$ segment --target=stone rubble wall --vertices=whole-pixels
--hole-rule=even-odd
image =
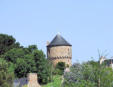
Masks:
[[[28,74],[28,87],[41,87],[38,82],[37,80],[38,78],[37,79],[37,74],[35,73],[32,73]]]
[[[70,46],[55,46],[51,47],[47,47],[47,55],[49,60],[52,61],[53,65],[55,65],[59,62],[64,62],[70,66],[71,66],[72,52],[72,47]]]

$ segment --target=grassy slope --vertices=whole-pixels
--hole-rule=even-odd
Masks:
[[[41,86],[44,87],[61,87],[61,76],[57,75],[53,77],[53,82],[49,83],[47,85]]]

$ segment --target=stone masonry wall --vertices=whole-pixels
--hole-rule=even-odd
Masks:
[[[50,61],[51,60],[54,66],[59,62],[65,62],[66,66],[68,64],[70,67],[71,65],[71,59],[69,58],[62,58],[52,59],[51,57]]]
[[[70,46],[56,46],[52,47],[48,47],[47,49],[47,53],[48,57],[53,63],[55,65],[59,62],[64,62],[69,65],[71,65],[72,51],[72,47]]]
[[[28,86],[26,87],[41,87],[38,82],[37,80],[38,80],[37,74],[35,73],[32,73],[28,74]]]

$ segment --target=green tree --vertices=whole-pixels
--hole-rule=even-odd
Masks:
[[[28,75],[26,74],[33,72],[31,73],[36,72],[36,66],[35,62],[33,58],[33,55],[32,54],[28,54],[23,57],[25,58],[18,58],[16,61],[15,73],[18,78],[25,77]]]
[[[57,74],[62,75],[64,72],[65,67],[66,67],[64,62],[59,62],[57,63],[55,68],[57,69],[55,70]]]
[[[31,54],[33,51],[38,49],[36,45],[30,45],[29,44],[28,49]]]
[[[66,86],[69,84],[73,84],[72,85],[72,87],[78,86],[76,87],[86,87],[84,86],[80,86],[82,85],[86,85],[88,87],[112,87],[113,85],[113,81],[112,83],[113,79],[113,72],[111,68],[110,67],[106,67],[103,63],[101,66],[98,62],[93,61],[89,61],[89,62],[81,64],[74,64],[71,68],[71,72],[69,72],[64,75]],[[89,84],[85,84],[88,82],[88,83],[92,83],[88,85]],[[82,84],[79,86],[78,85],[78,84]],[[73,86],[74,83],[75,86]]]
[[[22,59],[17,59],[17,63],[15,67],[15,71],[14,71],[16,76],[19,78],[24,77],[26,77],[28,72],[27,73],[28,69],[27,71],[28,64]]]
[[[111,67],[106,67],[105,63],[104,63],[100,65],[99,62],[92,62],[91,60],[90,64],[91,64],[93,68],[91,69],[93,69],[92,72],[92,79],[96,84],[97,87],[107,87],[105,86],[112,87],[113,85],[113,81],[112,83],[113,79],[113,73],[111,72],[113,72]],[[109,81],[108,79],[109,77]]]
[[[24,58],[25,52],[23,49],[24,48],[14,48],[6,52],[3,56],[5,59],[6,60],[11,62],[15,64],[17,59],[20,58]]]
[[[36,50],[33,52],[35,63],[36,63],[36,67],[37,71],[36,71],[38,75],[39,84],[40,83],[41,83],[45,84],[49,82],[51,77],[50,76],[51,73],[49,68],[51,67],[48,67],[48,63],[49,64],[45,56],[45,55],[42,50]]]
[[[51,71],[50,64],[46,58],[45,53],[44,55],[43,51],[39,50],[38,49],[36,45],[31,45],[27,47],[24,47],[20,46],[20,44],[16,42],[15,38],[14,38],[11,36],[4,34],[0,34],[0,57],[3,57],[1,58],[0,59],[2,59],[6,60],[7,63],[11,63],[11,67],[12,66],[10,69],[9,67],[10,71],[14,71],[16,77],[20,78],[22,77],[26,77],[28,73],[33,72],[37,73],[39,78],[39,82],[42,83],[46,83],[50,81],[51,80],[50,75],[51,77]]]
[[[6,34],[0,34],[0,55],[4,54],[4,53],[13,48],[19,48],[20,46],[21,45],[17,42],[16,41],[14,37],[13,39],[13,37]]]
[[[15,72],[15,75],[20,78],[20,77],[24,77],[27,76],[27,73],[36,71],[36,67],[34,59],[33,54],[29,52],[28,48],[14,48],[10,50],[3,55],[4,59],[8,61],[6,62],[12,62],[13,63],[15,67],[14,66],[15,70],[14,68]]]
[[[1,58],[0,59],[0,87],[12,87],[14,77],[14,73],[13,73],[11,69],[10,71],[11,68],[11,64],[6,62],[6,61]]]

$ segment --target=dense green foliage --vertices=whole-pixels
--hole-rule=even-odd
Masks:
[[[62,75],[63,75],[65,67],[66,67],[64,62],[58,62],[56,65],[55,70],[55,74]]]
[[[38,50],[38,49],[36,45],[31,45],[27,47],[20,46],[19,43],[16,42],[15,38],[14,38],[11,36],[3,34],[0,34],[0,56],[3,58],[0,58],[1,59],[7,60],[6,61],[7,63],[11,63],[12,64],[11,68],[8,68],[14,72],[16,78],[21,78],[26,77],[28,73],[36,73],[38,74],[39,82],[43,84],[47,83],[51,80],[50,73],[51,75],[51,70],[48,60],[47,60],[45,55],[42,50]]]
[[[50,73],[51,75],[50,70],[49,68],[51,68],[47,65],[49,64],[47,60],[46,58],[45,60],[45,53],[44,55],[43,51],[39,50],[35,50],[33,53],[34,58],[36,66],[36,71],[38,75],[39,84],[40,83],[46,83],[50,81],[51,79],[50,78]]]
[[[4,60],[0,58],[0,87],[12,87],[13,77],[14,79],[14,73],[12,71],[11,66],[12,68],[11,63],[8,63]]]
[[[85,63],[81,64],[77,63],[72,66],[71,68],[71,72],[65,73],[64,77],[65,79],[64,83],[65,87],[68,87],[70,84],[70,87],[87,87],[85,86],[90,87],[112,87],[113,85],[113,81],[112,83],[113,79],[113,72],[111,68],[105,66],[104,64],[101,65],[97,62],[92,61]]]
[[[53,81],[45,85],[42,85],[42,87],[61,87],[62,81],[62,79],[60,75],[56,75],[53,77]],[[70,87],[69,85],[68,87]]]
[[[17,59],[22,58],[24,58],[25,53],[23,49],[24,48],[14,48],[6,52],[3,56],[5,59],[6,60],[9,62],[9,61],[15,64]]]
[[[4,54],[4,53],[13,48],[19,48],[20,46],[20,44],[16,42],[15,38],[14,38],[11,36],[4,34],[0,34],[0,55]]]
[[[42,52],[44,51],[39,50],[35,48],[36,49],[29,48],[31,49],[27,48],[23,49],[25,48],[19,48],[17,49],[12,49],[4,55],[4,58],[9,61],[11,60],[11,62],[15,64],[15,70],[14,68],[15,74],[18,78],[25,77],[26,77],[28,73],[37,73],[38,75],[38,77],[39,83],[43,83],[44,84],[50,81],[51,77],[50,79],[50,71],[48,66],[48,62],[46,58],[44,53]]]

